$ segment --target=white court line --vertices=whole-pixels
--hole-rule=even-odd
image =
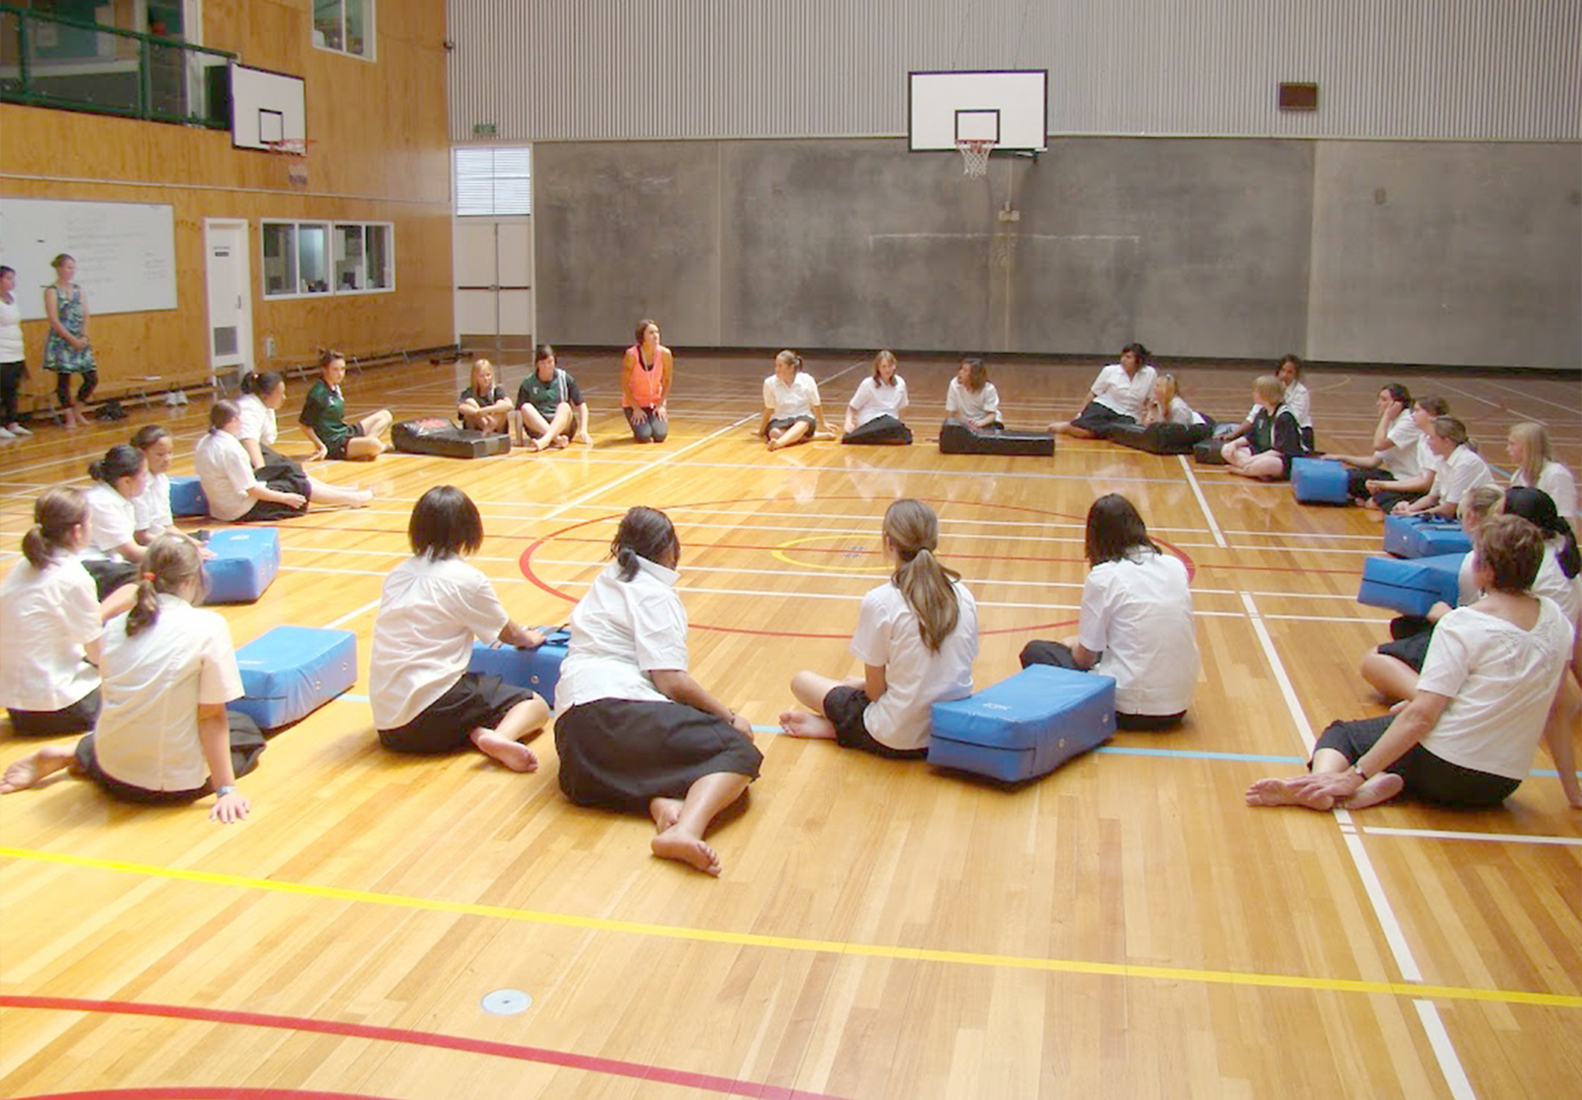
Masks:
[[[1436,1005],[1428,999],[1418,999],[1413,1001],[1452,1097],[1456,1100],[1472,1100],[1476,1095],[1441,1018]]]
[[[1498,388],[1530,400],[1560,408],[1573,415],[1582,414],[1582,409],[1575,405],[1566,405],[1533,395],[1506,385],[1490,380],[1481,380]],[[1538,420],[1537,416],[1531,419]],[[1540,420],[1539,423],[1548,423]]]
[[[327,624],[326,628],[337,628],[349,621],[377,607],[380,603],[380,599],[375,599]],[[387,575],[383,573],[376,573],[372,575]]]
[[[1192,466],[1185,455],[1178,455],[1179,460],[1189,485],[1207,522],[1216,544],[1219,548],[1229,548],[1229,545],[1213,514],[1197,480]]]
[[[1362,832],[1372,835],[1467,841],[1582,847],[1582,838],[1541,835],[1501,834],[1395,827],[1358,826]]]

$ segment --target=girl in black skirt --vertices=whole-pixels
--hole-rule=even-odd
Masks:
[[[742,796],[759,771],[763,756],[752,744],[751,725],[705,690],[687,671],[687,614],[674,589],[680,546],[672,523],[663,512],[637,506],[625,515],[610,547],[615,561],[601,573],[570,616],[570,647],[557,686],[556,744],[560,759],[559,782],[564,793],[576,804],[629,812],[648,812],[656,824],[652,852],[718,876],[722,861],[702,837],[715,817]]]

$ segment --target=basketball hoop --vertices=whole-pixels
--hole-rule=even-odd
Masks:
[[[980,178],[986,175],[990,153],[995,149],[996,142],[987,140],[957,140],[956,145],[964,160],[964,176],[971,178]]]
[[[264,146],[269,152],[279,155],[295,156],[300,158],[308,155],[309,146],[313,143],[313,139],[300,138],[302,139],[286,139],[263,142]]]

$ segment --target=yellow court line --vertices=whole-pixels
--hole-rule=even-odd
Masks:
[[[883,564],[876,566],[860,566],[807,562],[792,557],[786,551],[797,546],[817,541],[825,541],[838,538],[864,538],[864,536],[849,532],[831,532],[826,534],[818,534],[787,540],[771,550],[771,556],[787,564],[802,568],[848,572],[870,572],[881,573],[890,571],[890,566]]]
[[[1582,1008],[1582,996],[1457,986],[1432,986],[1404,982],[1330,978],[1100,962],[857,943],[663,925],[442,900],[103,859],[47,851],[0,847],[0,859],[24,860],[256,890],[463,915],[473,915],[562,927],[643,935],[666,939],[796,951],[1087,975],[1255,987],[1572,1008]]]

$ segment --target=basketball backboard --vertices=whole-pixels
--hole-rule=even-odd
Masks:
[[[229,66],[232,139],[234,147],[264,150],[272,142],[305,139],[305,82],[303,78],[233,63]]]
[[[1046,151],[1048,127],[1047,70],[997,70],[989,71],[916,71],[909,73],[908,115],[909,148],[913,151],[954,151],[959,141],[993,141],[997,151],[1038,152]]]

